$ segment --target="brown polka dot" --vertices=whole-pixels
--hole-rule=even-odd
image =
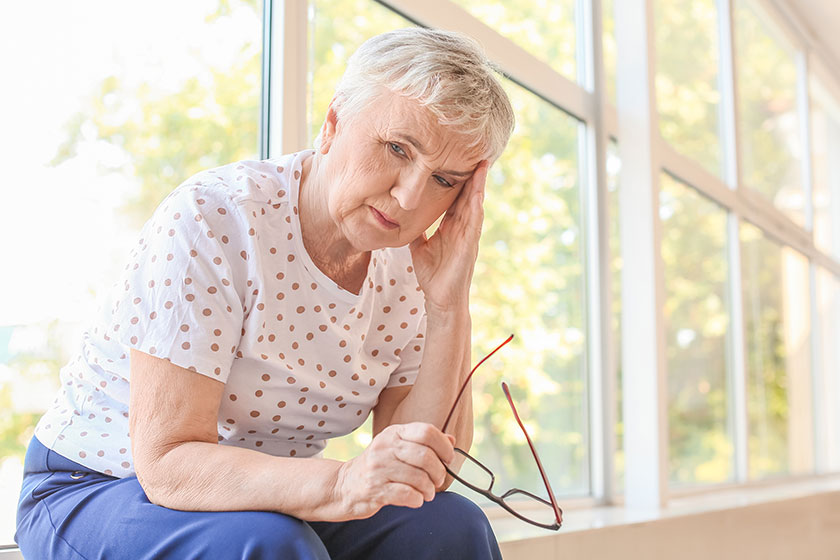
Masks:
[[[278,292],[275,299],[282,300],[285,298],[285,294],[281,292]],[[278,319],[281,320],[283,319]]]
[[[250,412],[250,416],[254,418],[259,417],[260,415],[259,411],[253,410]]]
[[[218,256],[214,258],[213,261],[216,265],[218,265],[222,264],[222,259]]]
[[[287,258],[288,262],[293,262],[295,258],[293,254],[288,254]]]
[[[410,314],[413,315],[415,315],[418,311],[419,310],[415,307],[410,310]]]
[[[301,314],[305,312],[305,307],[303,306],[299,306],[296,308],[296,312],[299,314]]]
[[[349,363],[351,360],[352,359],[350,355],[345,355],[343,359],[345,363]]]
[[[402,322],[400,325],[400,328],[403,329],[407,328],[408,324],[406,322]]]
[[[222,333],[223,332],[219,329],[216,329],[213,331],[215,336],[220,336]]]
[[[225,421],[229,424],[235,424],[235,421],[232,419],[228,419]]]
[[[355,381],[359,379],[359,375],[356,373],[354,373],[351,377],[351,379]]]
[[[295,282],[292,285],[292,289],[294,290],[298,290],[300,286],[299,283]]]
[[[422,348],[418,345],[416,345],[413,347],[414,351],[419,352],[421,349]]]
[[[281,400],[281,401],[278,402],[277,405],[278,408],[283,408],[285,407],[287,403],[286,402]]]
[[[210,316],[212,313],[211,309],[207,308],[206,307],[203,311],[203,315],[206,316]]]
[[[306,397],[301,397],[298,402],[300,403],[298,404],[304,404],[306,400]]]
[[[288,382],[286,383],[292,384],[296,383],[296,379],[292,376],[288,376],[286,381]]]
[[[130,463],[126,461],[125,461],[121,463],[121,466],[126,469],[127,469],[130,467]]]
[[[380,331],[384,330],[385,326],[384,324],[380,324],[377,328],[378,331]]]
[[[190,254],[191,257],[196,257],[198,254],[196,250],[192,249],[189,254]]]
[[[171,309],[174,305],[175,304],[171,301],[167,301],[164,306],[167,310]]]
[[[185,299],[190,302],[194,301],[195,297],[193,294],[186,294]]]
[[[389,313],[391,311],[391,307],[390,306],[387,306],[383,307],[383,312],[385,313]]]
[[[153,312],[150,313],[150,318],[151,320],[155,320],[157,316],[157,313],[153,311]]]
[[[318,422],[318,426],[321,427],[323,427],[325,425],[325,421],[323,420],[322,420]]]
[[[85,458],[87,456],[86,452],[80,450],[79,455],[81,458]]]
[[[226,214],[226,209],[222,208],[218,208],[217,210],[219,214],[224,215]]]
[[[261,376],[261,379],[266,382],[270,380],[271,379],[270,375],[266,373]]]
[[[346,347],[347,345],[347,341],[343,339],[339,342],[339,346],[342,348]]]
[[[291,455],[289,456],[293,456],[292,457],[296,455],[296,450],[292,449],[294,450],[291,450],[289,454]]]
[[[391,342],[393,340],[393,336],[391,335],[387,335],[384,339],[385,342]]]
[[[263,396],[263,392],[262,390],[259,390],[255,391],[255,396],[257,397],[261,397]]]
[[[329,376],[331,377],[335,377],[337,374],[338,373],[334,370],[330,370],[328,373]]]
[[[371,386],[375,386],[376,384],[376,380],[373,378],[372,377],[369,381],[369,385]]]
[[[228,396],[231,401],[236,401],[238,397],[237,396],[236,394],[232,394]]]

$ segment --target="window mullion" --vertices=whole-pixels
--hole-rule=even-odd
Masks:
[[[587,223],[587,263],[589,395],[590,406],[591,484],[593,496],[611,504],[615,493],[615,472],[614,468],[615,438],[616,373],[612,329],[612,305],[611,258],[609,242],[609,219],[606,160],[608,138],[605,123],[606,100],[602,37],[602,0],[593,0],[587,3],[578,2],[579,13],[584,21],[580,27],[585,56],[578,66],[585,72],[584,84],[593,94],[593,120],[588,126],[582,125],[586,142],[581,143],[586,153],[581,160],[586,167],[582,174],[586,179],[584,190],[584,213]]]
[[[731,351],[729,363],[730,369],[728,385],[731,397],[729,401],[730,433],[733,438],[735,478],[737,482],[747,482],[749,473],[747,389],[745,325],[743,315],[743,299],[740,254],[740,220],[743,207],[740,203],[731,207],[728,217],[728,239],[727,248],[729,272],[729,291],[731,322]],[[741,158],[738,118],[737,67],[733,0],[717,0],[721,66],[719,76],[720,83],[721,107],[720,117],[724,150],[724,179],[729,188],[737,192],[742,191]]]
[[[309,144],[307,125],[306,96],[308,79],[307,74],[307,64],[308,0],[263,0],[270,5],[270,40],[266,46],[270,49],[268,67],[268,136],[265,142],[266,157],[274,157],[306,148]]]
[[[653,39],[653,0],[623,0],[615,3],[617,51],[617,97],[621,167],[619,196],[620,216],[620,239],[623,265],[622,276],[622,339],[623,409],[625,460],[625,502],[629,507],[658,508],[667,503],[668,463],[667,410],[667,384],[665,355],[663,266],[661,255],[661,225],[659,215],[660,168],[658,146],[659,136],[654,84],[655,62]]]

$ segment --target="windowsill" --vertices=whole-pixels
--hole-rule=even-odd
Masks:
[[[791,499],[840,490],[840,473],[794,481],[788,481],[756,486],[717,490],[670,499],[667,507],[655,509],[642,509],[616,505],[564,509],[563,527],[555,533],[525,523],[509,515],[498,507],[484,509],[500,543],[558,537],[568,533],[657,521],[678,517],[739,508],[754,505]]]

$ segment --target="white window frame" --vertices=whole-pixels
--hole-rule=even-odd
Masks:
[[[729,285],[732,339],[729,360],[730,430],[735,448],[735,483],[698,488],[698,492],[769,483],[748,481],[745,349],[738,234],[741,222],[747,219],[769,237],[804,254],[812,267],[812,295],[816,266],[840,276],[840,262],[815,248],[812,234],[811,167],[808,74],[813,61],[830,68],[825,50],[783,0],[756,0],[783,31],[797,52],[799,107],[803,141],[803,187],[807,196],[805,228],[796,224],[763,197],[745,186],[741,177],[736,87],[738,71],[734,55],[733,0],[717,0],[720,59],[721,125],[720,130],[724,167],[720,178],[664,141],[659,133],[655,94],[655,62],[652,0],[615,0],[618,100],[615,106],[606,98],[602,41],[601,0],[577,0],[578,25],[578,84],[449,0],[374,0],[421,25],[461,31],[480,41],[488,54],[511,79],[580,120],[586,127],[581,158],[586,233],[587,309],[591,500],[574,500],[571,506],[625,502],[627,506],[645,508],[665,506],[670,498],[694,492],[668,490],[667,379],[663,315],[664,287],[660,252],[661,230],[658,212],[659,176],[666,171],[713,200],[727,210]],[[265,76],[261,157],[272,157],[309,146],[306,116],[308,0],[265,0],[267,17]],[[620,198],[621,243],[623,256],[622,293],[634,296],[623,298],[622,365],[623,374],[626,481],[624,497],[617,495],[613,459],[615,449],[616,355],[610,327],[612,292],[620,287],[611,284],[605,153],[608,138],[617,138],[622,162]],[[816,391],[822,378],[814,361],[812,377]],[[811,313],[813,340],[819,339],[815,313]],[[836,92],[840,91],[836,81],[821,79]],[[633,142],[621,142],[622,136],[635,138]]]

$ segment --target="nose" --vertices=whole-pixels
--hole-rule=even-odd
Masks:
[[[427,174],[422,170],[414,170],[411,172],[401,173],[397,178],[395,183],[391,189],[391,194],[397,201],[403,210],[413,210],[418,207],[422,199],[427,180]]]

